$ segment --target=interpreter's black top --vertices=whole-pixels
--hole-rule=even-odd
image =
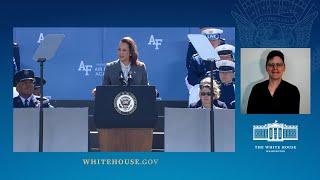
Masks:
[[[283,80],[282,79],[273,96],[272,97],[268,89],[269,80],[256,84],[252,89],[249,99],[247,109],[247,114],[299,114],[300,99],[300,95],[299,91],[297,87]]]

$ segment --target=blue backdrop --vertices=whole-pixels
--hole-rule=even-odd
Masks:
[[[199,28],[176,28],[170,27],[166,28],[14,28],[14,41],[20,46],[21,68],[32,68],[39,76],[39,64],[32,60],[33,55],[43,37],[48,34],[55,34],[60,33],[65,34],[65,38],[54,58],[45,63],[45,78],[47,81],[45,88],[45,94],[55,99],[91,99],[91,90],[96,86],[102,83],[104,68],[106,63],[117,59],[117,50],[120,39],[125,36],[130,36],[136,41],[139,53],[139,58],[146,64],[150,85],[155,85],[159,91],[162,99],[171,100],[187,100],[187,90],[184,79],[187,73],[185,64],[188,46],[188,41],[187,34],[200,32]],[[234,44],[235,40],[234,32],[234,28],[220,28],[224,30],[223,36],[227,43]]]

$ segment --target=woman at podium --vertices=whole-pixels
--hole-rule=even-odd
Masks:
[[[103,80],[102,85],[117,85],[121,86],[140,85],[148,85],[148,81],[146,69],[145,64],[138,59],[138,55],[137,46],[134,40],[130,37],[125,37],[120,40],[118,50],[118,59],[112,62],[106,64],[104,76]],[[98,128],[99,133],[99,137],[100,151],[126,152],[135,151],[151,151],[152,147],[153,129],[151,128]],[[108,118],[113,118],[111,117],[105,117]]]
[[[104,74],[103,85],[147,85],[148,81],[146,69],[145,64],[138,59],[138,55],[137,46],[134,40],[130,37],[125,37],[120,40],[118,51],[118,59],[112,62],[106,64],[105,72]]]

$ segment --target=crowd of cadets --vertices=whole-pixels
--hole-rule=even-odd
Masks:
[[[201,28],[201,33],[207,37],[213,47],[217,52],[221,60],[206,60],[201,58],[194,48],[190,42],[189,44],[186,62],[186,66],[188,73],[185,82],[189,92],[189,106],[193,108],[197,108],[202,106],[199,96],[199,84],[202,79],[209,77],[211,73],[211,68],[213,71],[213,76],[215,80],[219,85],[221,93],[220,98],[214,101],[214,105],[221,108],[235,109],[235,58],[234,60],[235,47],[232,45],[226,43],[226,39],[222,38],[223,30],[215,28]]]

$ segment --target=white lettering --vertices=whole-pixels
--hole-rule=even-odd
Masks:
[[[155,43],[154,35],[151,35],[149,41],[148,45],[154,45]]]
[[[40,33],[37,43],[40,43],[43,39],[44,41],[44,37],[43,33]]]
[[[163,41],[163,39],[158,39],[154,38],[154,35],[151,35],[149,39],[148,45],[154,45],[156,50],[159,50],[159,46],[161,46]]]
[[[90,73],[93,66],[91,65],[85,65],[84,61],[81,61],[79,66],[78,71],[85,71],[85,73],[86,71],[85,76],[89,76],[89,71]]]

